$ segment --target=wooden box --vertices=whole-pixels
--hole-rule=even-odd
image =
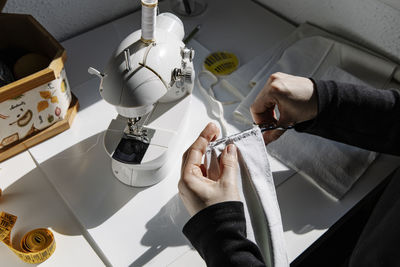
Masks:
[[[78,101],[71,93],[64,67],[66,56],[66,51],[32,16],[20,14],[8,14],[0,13],[0,149],[0,162],[44,140],[69,128],[78,108]],[[0,0],[0,12],[5,2]]]

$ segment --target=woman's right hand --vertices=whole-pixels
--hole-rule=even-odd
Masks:
[[[264,123],[275,124],[279,126],[284,127],[312,119],[318,114],[318,97],[313,83],[310,79],[278,72],[271,75],[264,87],[256,98],[250,109],[253,119],[256,124]],[[284,131],[280,130],[272,130],[263,132],[264,140],[266,144],[270,143],[280,137]],[[274,110],[277,105],[280,115],[278,119]]]

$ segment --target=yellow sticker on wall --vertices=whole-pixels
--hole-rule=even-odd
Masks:
[[[11,240],[11,231],[17,219],[14,215],[2,212],[0,214],[0,240],[6,245],[23,261],[27,263],[38,264],[46,260],[54,253],[56,245],[55,244],[55,240],[52,232],[47,229],[43,228],[34,229],[23,236],[21,240],[20,247],[19,249],[13,248]]]
[[[215,52],[206,57],[205,62],[204,60],[204,65],[206,69],[215,75],[228,75],[230,74],[238,68],[239,62],[238,58],[233,53],[223,52]]]

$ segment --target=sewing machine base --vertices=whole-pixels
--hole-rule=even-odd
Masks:
[[[138,187],[150,186],[159,182],[166,177],[177,159],[181,157],[180,153],[182,149],[179,142],[183,137],[186,131],[189,106],[191,102],[191,95],[188,95],[180,100],[166,103],[159,103],[151,114],[147,121],[148,123],[143,127],[148,133],[149,142],[143,151],[139,151],[140,157],[133,157],[132,161],[123,153],[127,153],[131,150],[122,151],[123,157],[118,149],[121,145],[121,140],[127,139],[124,131],[126,124],[126,118],[119,116],[111,122],[104,136],[104,146],[107,153],[110,156],[112,169],[114,176],[124,183],[131,186]],[[146,117],[141,120],[146,121]]]
[[[124,184],[136,187],[144,187],[153,185],[159,182],[166,177],[171,169],[172,162],[166,161],[160,168],[156,169],[145,170],[141,170],[135,165],[125,164],[114,159],[112,159],[111,163],[114,176]]]

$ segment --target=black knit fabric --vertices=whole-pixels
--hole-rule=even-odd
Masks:
[[[330,139],[374,151],[396,155],[400,155],[400,92],[394,89],[383,90],[375,89],[370,87],[336,82],[332,81],[313,81],[317,88],[318,100],[318,116],[312,120],[297,124],[295,129],[299,131],[317,135]]]
[[[263,260],[260,252],[257,246],[252,242],[246,238],[246,226],[244,212],[242,202],[230,201],[232,202],[224,202],[213,205],[201,211],[192,217],[183,229],[183,232],[205,261],[208,266],[264,266]]]

